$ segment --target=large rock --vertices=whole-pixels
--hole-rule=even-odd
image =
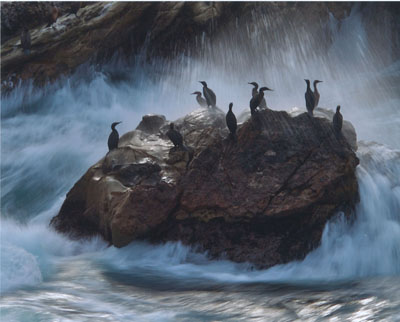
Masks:
[[[334,214],[341,210],[349,214],[358,197],[358,188],[355,172],[358,160],[344,136],[334,134],[330,120],[323,118],[311,118],[305,113],[292,117],[288,113],[268,110],[262,111],[239,126],[237,141],[227,140],[228,134],[224,122],[225,114],[218,110],[199,109],[176,121],[176,126],[184,136],[186,150],[175,149],[165,136],[168,124],[162,116],[145,117],[136,130],[121,136],[120,148],[109,153],[85,174],[70,191],[59,213],[51,223],[57,230],[78,237],[100,234],[113,245],[121,247],[136,239],[145,239],[155,242],[179,240],[188,245],[196,245],[198,249],[208,251],[211,257],[226,257],[235,261],[250,261],[263,268],[303,257],[318,244],[325,224]],[[158,124],[160,131],[155,131],[154,124]]]

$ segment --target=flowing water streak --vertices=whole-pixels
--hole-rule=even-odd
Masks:
[[[54,307],[53,318],[63,316],[62,304],[82,318],[104,306],[110,317],[132,310],[120,298],[133,292],[128,284],[134,284],[137,304],[133,310],[144,319],[155,320],[165,313],[172,321],[177,313],[167,305],[154,314],[151,308],[162,303],[143,295],[143,289],[172,289],[181,290],[203,288],[204,293],[190,292],[190,309],[203,302],[200,294],[215,300],[211,289],[238,283],[272,283],[280,282],[320,284],[327,281],[353,280],[365,277],[400,275],[399,243],[400,185],[399,153],[386,147],[369,143],[361,146],[359,153],[361,164],[358,171],[361,201],[357,209],[357,218],[352,225],[340,217],[327,225],[320,247],[308,255],[304,261],[277,266],[264,271],[251,271],[246,264],[236,264],[226,261],[209,261],[204,254],[197,254],[179,244],[157,246],[135,243],[123,249],[108,248],[99,240],[79,242],[71,241],[48,228],[49,219],[56,214],[67,191],[89,166],[102,157],[107,150],[106,143],[112,121],[123,121],[119,128],[120,133],[132,130],[144,113],[162,113],[172,120],[192,110],[197,105],[190,93],[199,88],[198,80],[206,80],[217,94],[217,105],[225,109],[232,100],[236,113],[247,107],[251,89],[247,82],[255,80],[276,90],[267,96],[267,103],[274,109],[285,109],[304,105],[304,77],[322,79],[320,105],[333,108],[338,104],[342,104],[344,117],[355,124],[359,139],[373,139],[399,149],[399,86],[387,80],[400,78],[400,64],[395,63],[383,69],[377,49],[366,43],[364,28],[359,12],[355,11],[339,26],[334,17],[323,27],[332,40],[315,54],[312,47],[322,38],[316,34],[296,31],[296,25],[289,24],[281,33],[267,33],[277,23],[265,17],[255,26],[237,26],[239,32],[223,34],[212,40],[212,47],[205,39],[197,57],[181,57],[173,62],[159,62],[147,67],[141,59],[133,68],[115,64],[98,71],[85,66],[73,76],[41,91],[34,90],[30,84],[22,84],[10,96],[2,98],[1,133],[1,246],[1,287],[7,315],[17,314],[12,305],[34,312],[44,312],[49,300],[46,294],[59,298],[59,302],[51,302]],[[236,299],[227,291],[226,296],[243,309],[257,299]],[[112,295],[113,305],[99,290]],[[172,305],[177,311],[178,303]]]

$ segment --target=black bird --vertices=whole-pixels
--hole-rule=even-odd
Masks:
[[[319,101],[320,97],[320,95],[317,89],[317,84],[323,81],[318,80],[314,80],[313,84],[314,90],[314,92],[313,93],[315,102],[314,103],[314,108],[317,108],[318,106]]]
[[[199,81],[203,86],[203,94],[206,100],[208,106],[210,106],[214,108],[216,107],[216,96],[214,92],[211,89],[207,87],[207,83],[204,81]]]
[[[310,81],[307,79],[305,79],[306,83],[307,83],[307,87],[305,95],[306,107],[309,115],[312,116],[313,116],[313,112],[315,104],[315,101],[313,93],[310,88]]]
[[[340,112],[340,105],[338,105],[336,109],[336,112],[333,118],[333,127],[336,133],[340,133],[342,128],[343,122],[343,117],[341,113]]]
[[[267,90],[271,91],[273,90],[266,87],[261,87],[259,90],[258,94],[250,100],[250,106],[251,114],[253,115],[256,110],[256,108],[260,106],[260,104],[264,97],[264,91]]]
[[[52,4],[49,9],[48,16],[48,23],[46,27],[49,27],[53,25],[57,20],[60,14],[60,12],[58,8],[52,2]]]
[[[171,140],[174,145],[174,147],[183,147],[183,138],[181,134],[176,130],[174,128],[174,123],[170,123],[170,128],[167,132],[166,134],[169,139]]]
[[[198,103],[201,107],[207,107],[208,105],[207,106],[207,101],[201,96],[201,92],[197,91],[190,94],[194,95],[198,95],[196,97],[196,99]]]
[[[118,124],[123,123],[121,122],[113,122],[111,126],[112,131],[108,139],[108,145],[109,151],[113,150],[118,148],[119,136],[119,134],[115,128]]]
[[[254,86],[252,90],[252,97],[255,97],[258,93],[258,84],[255,82],[250,82],[252,83],[247,83],[252,85]],[[267,107],[266,102],[264,97],[261,101],[260,105],[258,106],[262,109],[266,109]]]
[[[69,14],[73,14],[78,18],[77,12],[78,12],[81,7],[81,2],[79,1],[75,1],[71,3],[69,11]]]
[[[31,39],[29,31],[25,26],[21,34],[21,46],[23,50],[23,51],[27,56],[30,52],[31,44]]]
[[[229,106],[229,110],[226,115],[226,123],[229,130],[232,138],[235,138],[236,134],[237,124],[237,120],[232,110],[233,104],[234,103],[230,103]]]

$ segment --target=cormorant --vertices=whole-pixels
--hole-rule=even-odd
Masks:
[[[53,3],[49,9],[48,20],[48,25],[45,27],[49,27],[53,25],[52,24],[56,22],[59,16],[59,10]]]
[[[307,79],[305,79],[305,80],[307,84],[307,89],[305,95],[306,107],[309,115],[312,116],[313,116],[313,112],[315,104],[315,101],[313,93],[310,88],[310,81]]]
[[[340,105],[338,105],[336,109],[336,112],[333,118],[333,127],[336,133],[340,133],[342,128],[343,121],[343,117],[341,113],[340,112]]]
[[[197,91],[190,94],[194,95],[198,95],[196,97],[196,99],[198,103],[201,107],[208,107],[207,102],[202,96],[201,98],[201,92]]]
[[[250,106],[251,114],[253,115],[256,110],[257,107],[261,105],[260,104],[261,102],[264,97],[264,91],[267,90],[268,90],[272,91],[273,90],[266,87],[261,87],[259,90],[258,94],[250,100]]]
[[[121,122],[113,122],[111,126],[112,131],[108,139],[108,145],[109,151],[113,150],[118,148],[119,136],[119,134],[115,128],[118,124],[123,123]]]
[[[320,97],[320,95],[317,89],[317,84],[323,81],[318,80],[314,80],[313,84],[314,90],[313,95],[314,93],[314,98],[315,102],[314,103],[314,108],[317,108],[318,106],[319,101]]]
[[[237,121],[235,116],[232,110],[233,104],[234,103],[230,103],[229,106],[229,110],[226,115],[226,123],[229,130],[232,138],[235,138],[236,134],[237,125]]]
[[[31,44],[31,39],[29,31],[25,26],[21,34],[21,46],[23,50],[23,51],[27,56],[30,52]]]
[[[252,83],[247,83],[252,85],[254,86],[252,90],[252,97],[255,97],[258,93],[258,84],[255,82],[250,82]],[[264,97],[259,105],[259,107],[262,109],[266,109],[267,107],[266,102]]]
[[[77,13],[81,7],[81,2],[79,1],[75,1],[71,3],[70,7],[69,14],[74,14],[78,19]]]
[[[214,108],[216,107],[216,96],[214,92],[211,89],[207,87],[207,83],[204,81],[199,81],[203,86],[203,94],[206,100],[208,106],[210,106]]]
[[[178,131],[174,129],[174,123],[170,123],[170,128],[167,132],[166,134],[169,139],[171,140],[175,147],[183,147],[183,138],[182,136]]]

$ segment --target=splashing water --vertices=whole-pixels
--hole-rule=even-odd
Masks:
[[[275,30],[279,21],[262,16],[254,24],[237,26],[235,30],[222,32],[211,41],[198,39],[195,55],[166,62],[160,61],[147,65],[138,57],[135,65],[128,67],[122,62],[114,62],[99,72],[85,65],[72,76],[40,90],[34,89],[31,84],[22,84],[8,96],[2,98],[1,133],[1,315],[5,320],[63,319],[78,320],[138,320],[149,321],[243,319],[266,317],[281,319],[309,318],[329,315],[352,319],[367,315],[376,317],[395,316],[400,300],[400,292],[392,285],[398,285],[400,268],[400,155],[400,117],[400,84],[392,81],[400,78],[400,61],[388,64],[381,59],[380,51],[368,43],[360,12],[354,10],[341,24],[332,17],[319,31],[311,32],[300,28],[294,23],[286,23],[284,30]],[[304,107],[305,78],[324,80],[319,89],[321,95],[320,106],[331,108],[341,104],[344,118],[354,123],[359,139],[377,141],[386,145],[362,142],[358,152],[361,163],[357,171],[360,189],[360,199],[354,222],[349,222],[339,215],[326,226],[320,246],[303,260],[260,271],[251,271],[251,265],[208,260],[206,254],[199,254],[178,243],[155,246],[144,243],[134,243],[122,249],[108,248],[102,240],[72,241],[48,228],[48,222],[57,213],[66,193],[87,168],[107,152],[107,139],[112,121],[124,121],[119,127],[120,134],[132,130],[146,113],[160,113],[173,120],[198,107],[192,92],[201,88],[198,80],[205,80],[217,94],[217,105],[226,111],[229,102],[233,100],[236,114],[247,107],[251,91],[250,81],[256,81],[276,90],[267,94],[267,104],[275,110]],[[315,49],[321,40],[321,34],[330,38],[319,48]]]

